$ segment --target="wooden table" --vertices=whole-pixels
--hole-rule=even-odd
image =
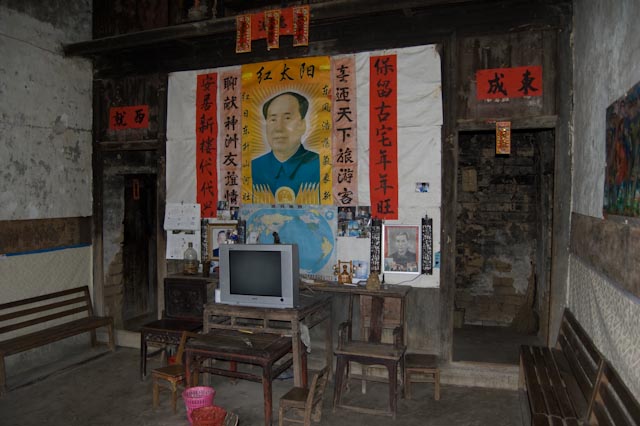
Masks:
[[[203,329],[204,333],[216,330],[246,330],[257,332],[273,333],[278,335],[291,337],[293,356],[294,384],[297,387],[307,387],[306,371],[303,371],[303,361],[302,357],[304,349],[300,339],[301,329],[301,324],[305,324],[309,329],[326,320],[325,339],[326,364],[330,369],[330,375],[332,367],[333,339],[331,313],[331,296],[326,294],[314,294],[307,292],[300,292],[299,307],[282,309],[270,308],[262,308],[214,303],[207,303],[204,308]]]
[[[278,334],[262,333],[248,333],[235,330],[228,330],[214,329],[205,334],[188,333],[188,339],[185,345],[185,371],[193,369],[202,372],[254,381],[262,382],[264,398],[264,417],[266,426],[271,426],[272,418],[272,381],[293,364],[294,356],[275,366],[275,363],[285,357],[292,349],[292,339]],[[257,365],[262,368],[262,375],[239,371],[234,367],[235,363],[241,363]],[[208,359],[212,359],[229,361],[233,364],[230,369],[226,369],[202,365]],[[191,386],[192,374],[186,374],[187,387]]]

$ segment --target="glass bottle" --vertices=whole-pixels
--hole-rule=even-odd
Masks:
[[[193,242],[188,242],[188,248],[185,250],[184,255],[183,272],[190,275],[197,274],[198,270],[198,262],[197,253],[193,246]]]

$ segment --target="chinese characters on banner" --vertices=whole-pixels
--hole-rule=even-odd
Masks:
[[[511,122],[507,121],[502,121],[500,122],[496,122],[496,155],[509,155],[511,152]]]
[[[334,163],[333,184],[334,201],[337,206],[357,206],[358,202],[357,191],[357,158],[356,83],[355,60],[354,56],[349,56],[332,60],[332,85],[334,94],[332,111],[333,115],[333,159]]]
[[[236,53],[246,53],[251,51],[251,41],[256,40],[266,39],[268,49],[279,48],[279,36],[289,35],[293,35],[293,47],[308,46],[309,38],[309,32],[310,10],[309,5],[298,6],[281,9],[273,9],[258,13],[236,16]]]
[[[528,96],[542,96],[543,91],[542,84],[542,66],[529,66],[523,67],[477,70],[476,75],[477,99],[484,100],[510,98],[518,98]]]
[[[217,73],[199,74],[197,78],[196,101],[196,180],[196,199],[201,208],[201,217],[215,217],[217,212],[217,192],[218,188],[217,171]]]
[[[109,129],[113,130],[130,129],[140,129],[149,127],[149,109],[148,105],[139,105],[135,106],[111,107],[109,111]]]
[[[242,80],[242,203],[277,204],[333,204],[332,187],[331,113],[331,76],[330,57],[316,57],[292,59],[243,65],[241,70]]]
[[[369,107],[370,125],[370,185],[372,216],[381,219],[398,219],[398,164],[397,141],[397,59],[396,55],[370,56],[370,103]]]
[[[252,32],[253,32],[251,15],[240,15],[236,17],[236,53],[246,53],[251,52],[251,48]]]
[[[229,207],[235,207],[240,205],[240,194],[241,182],[240,178],[241,168],[241,148],[240,144],[241,136],[241,90],[240,85],[241,81],[240,70],[225,72],[220,75],[220,105],[222,105],[221,118],[222,127],[221,132],[222,141],[220,163],[223,196],[221,198],[228,201]]]
[[[275,49],[279,48],[280,26],[280,10],[268,10],[264,12],[264,15],[266,31],[267,49]]]
[[[309,5],[304,6],[299,6],[293,7],[293,47],[304,46],[308,46],[309,42],[309,32],[310,10]]]

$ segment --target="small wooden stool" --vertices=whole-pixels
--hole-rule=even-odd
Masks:
[[[159,392],[161,386],[170,390],[172,394],[172,408],[175,415],[177,409],[178,389],[178,384],[184,384],[186,375],[187,373],[182,362],[182,357],[186,340],[186,333],[183,331],[181,338],[175,364],[170,365],[158,368],[152,370],[153,388],[153,406],[157,407],[159,403]],[[197,384],[197,375],[195,373],[192,379],[195,387]]]
[[[414,353],[407,353],[405,357],[404,382],[404,391],[406,399],[411,399],[410,386],[410,382],[433,383],[435,384],[435,400],[440,400],[440,371],[438,367],[437,357],[435,355]],[[412,374],[416,374],[426,376],[418,379],[416,378],[412,378]]]

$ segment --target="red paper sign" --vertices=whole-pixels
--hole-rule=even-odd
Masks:
[[[301,46],[308,46],[309,40],[309,18],[310,8],[307,4],[306,6],[293,7],[293,38],[294,36],[293,45],[294,47]]]
[[[264,12],[266,26],[267,50],[279,48],[280,26],[280,10],[269,10]]]
[[[149,109],[148,105],[138,105],[135,106],[111,107],[109,111],[109,129],[115,130],[149,128]]]
[[[217,213],[218,184],[217,169],[217,74],[210,73],[197,75],[196,104],[196,180],[196,199],[201,207],[201,218],[215,217]]]
[[[369,103],[370,127],[370,185],[372,216],[381,219],[398,219],[398,164],[397,141],[397,55],[392,55],[370,57],[370,99]]]
[[[252,19],[251,15],[240,15],[236,17],[236,53],[246,53],[251,52],[252,28]]]
[[[489,99],[518,98],[528,96],[542,96],[543,91],[542,82],[542,66],[525,66],[527,67],[505,68],[480,70],[476,72],[477,99],[485,100]]]
[[[509,155],[511,152],[511,122],[507,121],[502,121],[500,122],[496,122],[496,155]]]

